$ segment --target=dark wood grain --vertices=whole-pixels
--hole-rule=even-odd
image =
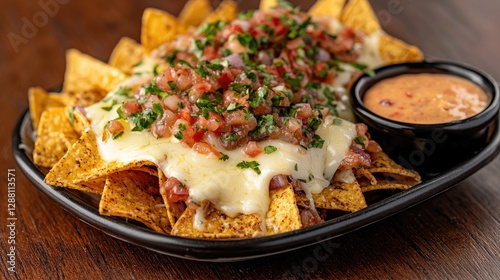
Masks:
[[[126,36],[139,39],[141,14],[145,7],[157,7],[177,15],[185,1],[86,0],[59,1],[65,2],[27,42],[19,45],[17,52],[7,37],[9,33],[21,33],[24,18],[31,20],[36,13],[42,10],[36,1],[17,1],[0,1],[0,23],[2,43],[0,47],[0,109],[3,131],[0,135],[0,206],[1,279],[71,279],[76,278],[99,279],[243,279],[312,278],[316,279],[339,278],[420,278],[495,279],[500,277],[500,158],[496,160],[446,193],[377,223],[327,242],[279,255],[241,262],[215,264],[184,260],[155,253],[110,237],[78,220],[34,188],[15,164],[11,151],[11,134],[16,119],[27,106],[27,89],[31,86],[50,88],[61,85],[64,68],[64,50],[73,47],[105,61],[119,37]],[[421,47],[428,57],[461,61],[482,68],[500,81],[498,16],[500,2],[496,0],[445,0],[439,1],[382,0],[371,1],[387,32]],[[9,272],[7,261],[8,236],[6,208],[8,169],[16,169],[16,273]],[[240,1],[243,9],[255,8],[258,3],[251,1]],[[314,1],[300,1],[300,5],[306,8]]]

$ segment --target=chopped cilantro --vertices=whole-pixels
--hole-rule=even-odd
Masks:
[[[338,113],[336,107],[336,100],[337,100],[336,96],[336,92],[330,88],[331,87],[326,86],[323,91],[323,94],[327,101],[326,100],[325,106],[329,109],[330,113],[334,116],[338,116]]]
[[[69,115],[70,123],[73,124],[74,122],[74,108],[71,108],[69,111]]]
[[[225,161],[229,159],[229,156],[227,154],[221,153],[220,152],[221,156],[219,159],[220,160]]]
[[[220,52],[223,57],[226,57],[232,54],[232,52],[228,49],[221,49]]]
[[[279,94],[275,94],[271,99],[273,106],[280,106],[281,101],[284,100],[284,97]]]
[[[237,164],[237,167],[243,169],[251,169],[257,173],[257,174],[261,174],[261,170],[259,168],[259,163],[255,161],[249,161],[251,162],[246,161],[242,161]]]
[[[157,84],[156,83],[154,79],[149,85],[145,87],[146,94],[147,93],[151,93],[151,94],[160,96],[161,99],[166,98],[164,97],[168,96],[168,93],[165,92],[158,88]]]
[[[367,64],[355,62],[351,62],[350,65],[355,68],[362,71],[368,75],[370,76],[374,76],[375,74],[376,73],[372,70],[374,69],[370,69]]]
[[[154,109],[146,109],[140,112],[136,113],[133,114],[128,117],[128,120],[132,122],[134,125],[132,131],[141,131],[145,129],[148,129],[155,120],[161,117],[161,115],[157,110],[158,108]]]
[[[273,116],[274,115],[264,115],[259,117],[257,128],[249,133],[253,136],[257,136],[262,135],[266,133],[271,133],[276,127],[276,123]]]
[[[155,64],[154,68],[153,69],[153,74],[154,76],[158,76],[159,74],[158,70],[159,64]]]
[[[238,110],[245,108],[244,106],[241,106],[237,103],[231,103],[226,109],[227,112],[230,112]]]
[[[194,68],[190,63],[185,60],[180,59],[179,61],[178,59],[178,64],[187,66],[188,67],[194,69]]]
[[[113,133],[112,138],[114,140],[115,140],[121,137],[124,133],[124,131],[122,131],[118,133]]]
[[[283,75],[282,75],[285,80],[286,83],[291,86],[293,90],[299,90],[301,86],[301,81],[303,80],[304,76],[304,74],[303,73],[299,73],[296,78],[291,77],[288,73],[284,72]]]
[[[250,10],[247,12],[240,12],[238,15],[238,19],[246,20],[252,18],[252,17],[254,14],[255,10]]]
[[[106,111],[111,111],[111,110],[114,106],[115,105],[118,103],[116,99],[113,99],[112,102],[112,104],[108,106],[103,106],[100,108]]]
[[[223,141],[232,142],[236,142],[238,139],[238,135],[235,133],[226,133],[224,134],[219,138]]]
[[[176,90],[178,88],[176,84],[174,82],[170,81],[168,81],[168,84],[171,89],[172,90]]]
[[[321,149],[323,146],[325,141],[318,135],[316,134],[314,134],[311,142],[308,146],[308,148],[317,148]]]
[[[362,136],[358,136],[356,137],[355,137],[354,141],[362,146],[363,149],[365,149],[365,147],[364,138]]]
[[[264,150],[265,154],[270,154],[276,151],[277,151],[277,147],[271,145],[267,145],[269,146],[264,147]]]
[[[179,131],[175,133],[174,136],[176,139],[181,140],[183,139],[183,135],[181,131]]]
[[[133,89],[129,88],[120,86],[116,92],[115,94],[121,96],[127,96],[127,98],[132,90]]]
[[[247,52],[250,54],[255,54],[257,53],[257,49],[259,45],[259,41],[255,39],[256,38],[249,33],[247,32],[244,33],[235,35],[237,39],[241,45],[247,48]]]
[[[307,119],[308,126],[314,131],[316,131],[321,124],[322,122],[321,118],[317,117],[312,117]]]

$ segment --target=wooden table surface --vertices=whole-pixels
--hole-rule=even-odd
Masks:
[[[23,1],[0,1],[0,23],[2,43],[0,47],[0,112],[3,131],[0,135],[0,206],[1,279],[152,279],[158,277],[166,279],[251,279],[304,278],[322,279],[333,278],[430,278],[487,279],[500,278],[500,158],[445,193],[389,218],[333,240],[335,249],[328,252],[319,244],[286,253],[248,261],[225,263],[209,263],[186,260],[159,254],[115,239],[81,222],[35,188],[25,177],[14,161],[11,149],[11,135],[16,120],[27,107],[27,89],[33,85],[49,89],[61,84],[64,70],[64,51],[69,48],[75,48],[105,61],[119,37],[128,36],[139,40],[141,14],[145,7],[157,7],[177,15],[185,1],[81,0],[49,0]],[[445,0],[439,1],[381,0],[372,2],[387,32],[419,46],[429,58],[441,58],[472,64],[490,73],[496,80],[500,80],[500,66],[498,21],[500,0]],[[10,168],[15,175],[16,214],[15,243],[15,273],[8,271],[9,230],[7,216],[7,188]],[[240,1],[244,9],[257,7],[257,1]],[[9,42],[12,32],[24,38],[16,43]],[[37,3],[53,3],[49,14]],[[29,22],[38,24],[31,30],[22,30]],[[314,1],[300,1],[302,7],[308,8]]]

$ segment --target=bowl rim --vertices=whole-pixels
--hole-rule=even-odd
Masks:
[[[377,123],[388,128],[409,131],[422,131],[429,132],[439,129],[450,131],[459,131],[466,130],[482,126],[492,121],[498,113],[500,108],[500,94],[498,84],[489,74],[482,70],[473,66],[467,64],[450,61],[440,60],[430,61],[426,60],[421,62],[412,62],[388,65],[374,69],[374,75],[370,75],[366,73],[360,76],[353,84],[349,91],[350,99],[350,104],[355,115],[364,121],[369,120],[373,123]],[[489,104],[484,110],[477,114],[468,118],[444,123],[432,124],[416,124],[398,121],[383,117],[374,113],[365,106],[362,99],[365,93],[371,86],[384,79],[408,73],[442,73],[462,77],[478,85],[490,95],[491,99]]]

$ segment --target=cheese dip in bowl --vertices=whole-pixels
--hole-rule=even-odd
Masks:
[[[375,70],[375,75],[363,75],[351,87],[351,106],[357,118],[372,127],[372,136],[401,164],[408,168],[417,169],[425,174],[432,175],[446,170],[458,161],[463,161],[469,158],[488,142],[488,138],[496,127],[500,105],[498,85],[489,75],[476,68],[452,62],[423,62],[419,63],[408,63],[386,66]]]

